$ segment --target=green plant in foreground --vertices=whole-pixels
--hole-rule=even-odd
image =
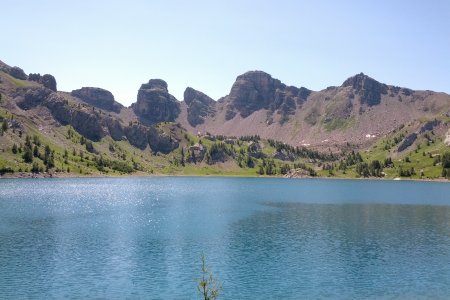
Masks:
[[[222,289],[222,285],[212,274],[208,269],[206,263],[204,254],[203,253],[201,257],[202,265],[201,267],[202,277],[198,279],[198,283],[197,287],[198,291],[202,296],[204,300],[212,300],[217,299]]]

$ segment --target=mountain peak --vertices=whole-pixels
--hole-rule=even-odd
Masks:
[[[342,87],[352,87],[355,91],[355,93],[359,95],[361,100],[361,103],[365,103],[371,106],[379,104],[381,100],[381,94],[386,94],[388,88],[386,84],[381,83],[365,74],[361,72],[358,74],[349,78],[343,82]]]
[[[135,113],[143,123],[152,124],[167,121],[174,121],[178,116],[180,112],[179,102],[168,91],[168,85],[163,79],[151,79],[146,83],[142,84],[137,96],[137,102],[132,105]]]
[[[352,86],[356,89],[366,80],[370,80],[377,81],[362,72],[360,73],[350,77],[344,81],[342,85],[343,87]]]
[[[201,92],[190,87],[187,87],[184,93],[184,101],[188,107],[187,108],[187,119],[190,125],[195,127],[196,125],[204,123],[205,118],[209,115],[213,116],[215,112],[214,107],[216,102],[211,98],[205,94]]]
[[[168,86],[167,82],[161,79],[151,79],[146,83],[142,84],[141,89],[150,90],[162,90],[166,92],[168,92]]]
[[[252,71],[248,71],[238,76],[237,79],[242,78],[254,78],[261,77],[272,78],[272,76],[266,72],[259,70],[250,70]]]

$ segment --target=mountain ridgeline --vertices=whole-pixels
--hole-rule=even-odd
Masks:
[[[320,175],[322,171],[332,176],[338,169],[345,175],[348,168],[353,168],[356,176],[361,175],[366,168],[355,165],[367,161],[369,170],[371,160],[378,157],[403,159],[408,153],[421,147],[430,147],[424,156],[433,160],[433,167],[445,168],[442,158],[450,139],[450,95],[429,91],[417,91],[381,83],[362,73],[346,79],[341,86],[314,91],[304,87],[288,86],[263,71],[251,71],[237,77],[228,94],[216,101],[200,91],[190,87],[186,88],[182,102],[169,93],[168,83],[161,79],[151,79],[139,87],[136,102],[127,108],[116,101],[112,93],[99,87],[84,87],[68,92],[58,91],[55,77],[49,74],[25,73],[20,67],[11,67],[0,61],[0,117],[4,124],[1,137],[3,152],[14,151],[0,160],[0,169],[29,172],[32,159],[24,160],[22,151],[33,150],[37,169],[47,166],[50,144],[54,149],[57,163],[51,167],[61,172],[76,168],[78,174],[94,174],[110,171],[150,172],[174,174],[208,173],[245,174],[298,174],[307,176]],[[348,152],[363,151],[373,154],[347,165]],[[46,147],[31,143],[25,139],[33,136],[48,141]],[[383,147],[383,155],[376,152]],[[372,174],[381,175],[379,169]]]

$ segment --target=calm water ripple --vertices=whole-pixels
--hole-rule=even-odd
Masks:
[[[196,280],[200,275],[200,254],[205,253],[209,267],[224,285],[221,299],[282,299],[439,298],[450,298],[450,184],[419,182],[306,180],[235,178],[162,177],[158,178],[119,178],[8,180],[0,180],[0,298],[79,299],[90,298],[199,299],[196,290]]]

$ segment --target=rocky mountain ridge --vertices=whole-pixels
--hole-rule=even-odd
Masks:
[[[324,149],[345,147],[349,144],[358,149],[370,146],[377,140],[404,125],[410,124],[422,118],[433,118],[447,114],[450,109],[450,98],[448,94],[429,91],[415,91],[381,83],[362,73],[346,79],[341,86],[327,88],[320,91],[312,91],[304,87],[287,86],[263,71],[251,71],[237,77],[228,95],[207,107],[217,112],[213,115],[209,115],[200,123],[194,124],[186,121],[188,104],[182,102],[182,112],[177,121],[192,132],[209,132],[216,134],[239,136],[257,134],[265,138],[275,138],[295,146],[308,146]]]
[[[44,105],[53,112],[55,119],[64,124],[73,124],[75,128],[90,138],[97,140],[108,134],[115,139],[128,139],[142,149],[146,143],[138,140],[148,134],[144,127],[151,127],[161,122],[178,122],[191,133],[206,132],[217,135],[232,136],[258,135],[264,138],[277,139],[294,146],[310,146],[318,149],[341,148],[351,146],[360,149],[373,144],[377,139],[394,131],[400,127],[414,122],[422,118],[432,118],[450,112],[450,95],[428,91],[415,91],[382,83],[362,73],[348,78],[339,87],[329,87],[320,91],[313,91],[303,87],[288,86],[263,71],[251,71],[238,76],[228,95],[216,101],[201,92],[190,87],[186,88],[183,101],[179,101],[169,93],[168,84],[162,79],[151,79],[139,88],[136,101],[129,109],[116,102],[111,92],[100,88],[86,87],[73,91],[69,94],[56,91],[56,81],[52,75],[27,74],[21,69],[0,63],[0,69],[14,78],[36,82],[38,85],[26,88],[17,88],[13,94],[20,109],[30,109],[39,105]],[[79,104],[75,106],[67,104],[72,101],[100,108],[100,112],[88,111]],[[101,115],[101,109],[109,114],[108,118]]]
[[[208,174],[318,176],[366,177],[399,176],[426,178],[450,177],[450,155],[446,153],[450,128],[450,100],[447,94],[428,91],[415,91],[381,83],[361,73],[347,79],[339,87],[329,87],[321,91],[312,91],[303,87],[288,86],[263,71],[251,71],[237,77],[228,95],[216,101],[194,88],[188,87],[181,102],[169,93],[168,84],[160,79],[152,79],[140,86],[136,102],[129,107],[124,107],[116,102],[111,92],[101,88],[85,87],[68,92],[57,91],[56,79],[49,74],[32,73],[28,75],[21,69],[0,62],[0,153],[0,175],[6,172],[58,174],[127,174],[136,172],[166,174]]]

